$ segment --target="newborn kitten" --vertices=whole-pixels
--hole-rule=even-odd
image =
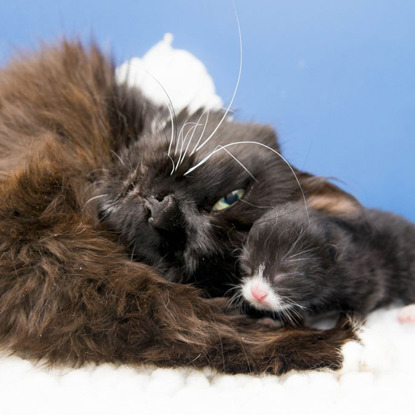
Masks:
[[[256,309],[282,316],[288,320],[303,316],[305,313],[314,314],[332,311],[355,312],[363,316],[375,309],[399,299],[407,304],[415,302],[415,225],[402,218],[390,213],[367,209],[360,218],[352,220],[345,220],[329,218],[312,209],[306,214],[299,203],[289,203],[267,213],[255,223],[251,230],[241,258],[241,265],[244,277],[240,288],[244,299]]]

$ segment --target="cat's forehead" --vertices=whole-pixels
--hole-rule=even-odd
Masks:
[[[246,124],[223,118],[222,112],[211,114],[209,119],[204,120],[198,112],[190,116],[179,118],[174,122],[167,123],[165,128],[159,131],[144,132],[136,141],[123,150],[118,165],[118,176],[124,187],[128,188],[132,183],[136,183],[136,189],[144,194],[167,193],[179,192],[188,194],[209,195],[225,194],[239,188],[244,188],[249,180],[255,180],[258,175],[264,175],[264,164],[271,168],[273,164],[281,162],[274,153],[278,147],[274,131],[267,126],[250,123]]]

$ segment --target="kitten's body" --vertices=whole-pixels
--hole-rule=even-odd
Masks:
[[[45,50],[37,55],[12,62],[0,75],[0,341],[3,348],[52,363],[77,364],[93,362],[153,363],[162,366],[210,366],[225,372],[281,373],[296,368],[338,367],[341,363],[340,346],[355,336],[349,326],[338,327],[330,331],[306,330],[278,331],[257,327],[243,317],[229,316],[224,311],[225,301],[202,298],[193,286],[170,283],[154,268],[129,258],[141,259],[167,273],[170,279],[202,280],[214,274],[215,279],[234,270],[234,250],[252,223],[263,213],[252,207],[238,215],[237,205],[219,218],[200,210],[200,206],[213,204],[218,192],[227,192],[226,181],[231,173],[245,171],[230,157],[212,157],[211,161],[187,176],[183,174],[218,143],[213,140],[196,155],[186,158],[175,174],[171,175],[172,161],[177,165],[177,153],[168,155],[169,129],[154,129],[166,112],[151,107],[138,93],[117,85],[114,78],[114,67],[93,47],[87,52],[78,44],[64,43],[58,48]],[[259,150],[251,159],[252,150],[240,145],[238,155],[255,174],[255,165],[270,161],[268,168],[281,174],[276,183],[265,175],[251,192],[262,196],[267,205],[301,197],[295,180],[281,160]],[[173,202],[171,211],[178,224],[167,230],[162,216],[157,218],[156,229],[150,229],[147,222],[143,224],[142,206],[158,198]],[[322,181],[299,173],[305,191],[318,198],[325,193],[336,193],[347,205],[351,198]],[[231,132],[240,131],[239,141],[252,133],[275,148],[274,136],[268,128],[238,125]],[[126,206],[113,210],[111,195],[119,192],[128,198]],[[172,246],[172,231],[177,232],[183,238],[179,250]],[[194,188],[188,203],[183,204],[179,195]],[[105,172],[117,163],[116,176],[109,180]],[[119,228],[118,213],[126,219],[126,228]],[[128,153],[140,163],[130,166]],[[209,186],[219,188],[205,198]],[[95,210],[100,201],[101,222]],[[130,181],[138,178],[130,195]],[[129,249],[118,242],[134,242]],[[175,199],[164,199],[166,190]],[[119,156],[128,167],[124,171]],[[229,246],[222,238],[230,238]],[[141,242],[140,235],[148,235]]]
[[[257,309],[288,315],[311,313],[321,313],[333,311],[358,313],[363,316],[377,308],[399,300],[406,304],[415,303],[415,225],[393,214],[367,209],[358,219],[348,220],[330,219],[313,210],[309,210],[309,216],[305,215],[298,204],[290,203],[283,207],[269,212],[253,226],[242,256],[242,262],[246,275],[242,288],[243,295],[248,302]]]

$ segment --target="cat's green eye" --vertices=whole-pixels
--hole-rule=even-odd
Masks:
[[[228,193],[228,194],[217,201],[212,208],[212,211],[219,211],[227,209],[237,202],[238,201],[243,197],[245,193],[245,189],[238,189]]]

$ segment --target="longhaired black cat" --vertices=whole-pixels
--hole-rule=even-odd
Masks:
[[[78,365],[87,362],[151,363],[161,366],[210,366],[222,372],[283,373],[288,370],[327,367],[338,368],[341,364],[341,345],[356,337],[350,324],[340,324],[332,330],[293,329],[273,330],[229,311],[225,299],[208,297],[222,296],[239,276],[237,257],[252,225],[267,209],[289,201],[303,200],[303,191],[309,204],[330,217],[357,216],[361,208],[353,198],[322,179],[294,170],[276,154],[279,150],[274,133],[269,127],[223,120],[223,113],[211,113],[208,122],[202,112],[191,115],[184,112],[175,119],[175,134],[165,108],[152,107],[138,91],[116,83],[113,64],[93,46],[86,50],[77,42],[64,42],[55,48],[44,48],[39,53],[13,60],[0,75],[0,342],[3,349],[52,363]],[[177,282],[191,283],[205,290],[204,294],[192,285]]]

